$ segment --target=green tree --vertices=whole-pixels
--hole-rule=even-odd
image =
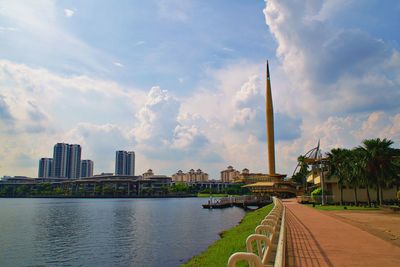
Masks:
[[[368,205],[371,206],[371,199],[369,191],[369,189],[371,186],[372,179],[370,174],[367,171],[368,155],[366,151],[366,150],[361,147],[357,147],[352,150],[352,155],[353,163],[352,165],[353,169],[352,169],[354,178],[357,182],[356,186],[364,186],[366,189],[366,193],[367,197]],[[357,198],[357,194],[356,189],[358,187],[355,187],[355,198]],[[357,201],[356,199],[356,203],[357,205]]]
[[[348,184],[349,168],[348,159],[349,161],[349,150],[340,148],[335,148],[327,153],[328,159],[328,174],[327,179],[334,178],[338,179],[338,183],[340,190],[340,204],[343,205],[343,187]]]
[[[17,187],[16,191],[15,191],[17,196],[25,196],[29,194],[30,192],[30,188],[26,185],[21,185]]]
[[[171,186],[171,191],[175,193],[179,193],[177,192],[183,193],[187,193],[191,191],[190,187],[185,183],[175,183],[175,184]]]
[[[56,195],[63,195],[64,194],[64,190],[62,188],[58,187],[53,189],[53,194]]]
[[[37,189],[37,194],[40,195],[49,195],[52,193],[51,184],[49,182],[46,182],[38,184]]]
[[[4,185],[0,191],[0,195],[3,196],[12,196],[13,194],[14,188],[12,186],[6,185],[5,186]]]
[[[367,160],[366,165],[366,170],[368,174],[375,186],[377,193],[377,199],[380,205],[382,205],[383,193],[383,188],[389,186],[393,185],[398,184],[399,167],[396,163],[395,160],[398,155],[398,150],[392,148],[393,141],[389,140],[385,138],[381,140],[380,138],[364,140],[362,147],[365,151]]]
[[[292,180],[297,183],[303,185],[307,192],[307,176],[309,172],[309,166],[306,161],[306,159],[304,156],[300,155],[297,159],[298,163],[299,171],[292,176]]]

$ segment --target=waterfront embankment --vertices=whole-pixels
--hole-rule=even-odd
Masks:
[[[253,233],[255,228],[270,211],[273,207],[273,203],[257,210],[248,212],[238,225],[230,229],[225,231],[220,234],[221,238],[212,244],[202,253],[192,258],[186,263],[182,265],[183,267],[206,266],[226,266],[229,258],[233,253],[241,251],[246,251],[245,242],[248,236]]]

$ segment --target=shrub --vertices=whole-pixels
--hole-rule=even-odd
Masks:
[[[322,189],[321,188],[317,188],[315,189],[311,192],[311,196],[313,197],[322,195]]]

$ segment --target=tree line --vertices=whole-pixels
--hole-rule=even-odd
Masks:
[[[368,201],[368,205],[371,206],[371,198],[370,189],[373,188],[376,192],[376,198],[379,205],[382,205],[383,199],[383,192],[385,188],[390,188],[395,187],[397,192],[399,192],[400,180],[400,149],[393,148],[394,141],[385,138],[383,139],[377,138],[364,140],[361,145],[351,149],[343,148],[332,148],[326,155],[325,162],[322,167],[327,179],[337,178],[340,194],[340,203],[343,204],[343,189],[347,186],[353,189],[354,195],[354,202],[358,206],[358,188],[366,188],[366,196]],[[299,172],[293,175],[292,179],[297,182],[304,185],[307,190],[307,185],[306,178],[309,172],[309,166],[305,157],[301,155],[298,159],[300,168]]]
[[[109,184],[88,189],[83,186],[79,186],[76,190],[72,190],[69,188],[63,188],[58,185],[54,185],[48,182],[44,182],[36,184],[5,185],[0,187],[0,197],[25,197],[34,196],[38,197],[42,196],[49,197],[53,196],[78,197],[112,196],[116,197],[120,196],[123,197],[129,195],[126,187],[114,186],[113,184]],[[186,195],[195,195],[199,193],[214,194],[220,194],[241,195],[248,194],[249,190],[246,188],[241,188],[242,184],[232,184],[225,188],[208,188],[204,189],[184,183],[176,183],[171,185],[158,188],[146,187],[140,189],[140,192],[131,192],[130,196],[136,194],[142,196],[169,196],[173,195],[177,196]]]

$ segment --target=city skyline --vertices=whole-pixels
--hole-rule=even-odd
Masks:
[[[354,1],[305,1],[294,4],[271,0],[238,2],[226,1],[155,1],[120,3],[85,1],[55,1],[45,0],[32,2],[11,1],[0,5],[0,140],[3,145],[0,149],[0,175],[18,175],[37,176],[38,159],[49,154],[49,148],[59,141],[81,144],[85,149],[85,155],[95,162],[95,173],[114,171],[115,151],[122,148],[127,151],[134,150],[137,154],[137,174],[151,168],[160,173],[172,174],[181,169],[189,170],[194,166],[208,172],[211,177],[219,177],[219,172],[229,165],[267,173],[267,161],[264,105],[265,101],[265,61],[269,59],[273,88],[275,119],[276,170],[289,174],[293,171],[297,157],[312,147],[321,139],[321,147],[326,151],[333,147],[351,147],[359,144],[362,139],[376,137],[392,139],[396,145],[400,143],[400,38],[397,22],[400,5],[397,1],[371,1],[367,4]],[[116,16],[122,20],[103,19]]]
[[[92,177],[95,175],[102,175],[106,172],[94,174],[94,162],[89,159],[81,159],[80,162],[79,174],[76,174],[75,163],[70,164],[73,158],[81,158],[81,146],[78,144],[56,143],[53,148],[53,158],[39,158],[38,178],[83,178]],[[108,174],[112,174],[116,176],[135,176],[135,151],[116,150],[115,155],[115,169],[113,173],[107,172]],[[195,170],[191,169],[186,173],[179,169],[176,173],[171,174],[173,181],[179,181],[183,182],[192,181],[208,181],[209,179],[208,174],[199,169]],[[212,180],[224,180],[222,173],[227,171],[225,170],[221,172],[221,177],[211,177]],[[79,155],[70,152],[78,149]],[[55,170],[54,162],[56,162],[58,166],[58,170]],[[75,172],[76,177],[72,177],[71,173]],[[231,178],[226,180],[230,182],[234,179]],[[233,167],[232,166],[228,166],[228,170]],[[246,167],[244,170],[249,171]]]

